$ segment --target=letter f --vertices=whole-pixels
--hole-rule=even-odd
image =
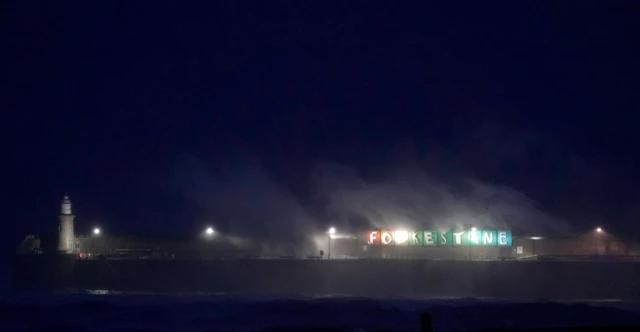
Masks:
[[[374,231],[370,233],[369,240],[369,244],[374,244],[374,240],[377,238],[376,234],[377,236],[377,231]]]

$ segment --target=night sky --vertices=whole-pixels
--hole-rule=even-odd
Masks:
[[[108,232],[168,234],[193,234],[209,223],[224,232],[250,236],[276,232],[296,237],[297,232],[334,225],[343,230],[383,223],[456,223],[477,215],[480,227],[518,220],[513,228],[554,229],[553,225],[570,225],[575,232],[601,227],[620,234],[640,234],[638,122],[640,79],[640,7],[635,1],[455,2],[447,5],[405,1],[229,1],[223,2],[109,1],[15,2],[2,4],[3,75],[2,104],[5,131],[8,210],[3,226],[11,249],[27,234],[56,229],[60,200],[67,191],[77,213],[76,232],[85,232],[97,224]]]

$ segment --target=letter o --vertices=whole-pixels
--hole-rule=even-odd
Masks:
[[[385,232],[384,234],[383,232],[381,239],[383,244],[389,244],[393,241],[393,237],[392,236],[389,232]]]

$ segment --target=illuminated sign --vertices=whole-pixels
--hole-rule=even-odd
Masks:
[[[387,230],[375,230],[367,233],[367,243],[370,245],[395,246],[496,246],[512,246],[512,232],[503,230],[480,230],[458,231],[450,231],[442,232],[427,230],[423,231]]]

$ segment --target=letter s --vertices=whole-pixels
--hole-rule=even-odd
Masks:
[[[440,233],[442,243],[441,241],[441,244],[447,244],[447,240],[445,236],[445,233]]]

